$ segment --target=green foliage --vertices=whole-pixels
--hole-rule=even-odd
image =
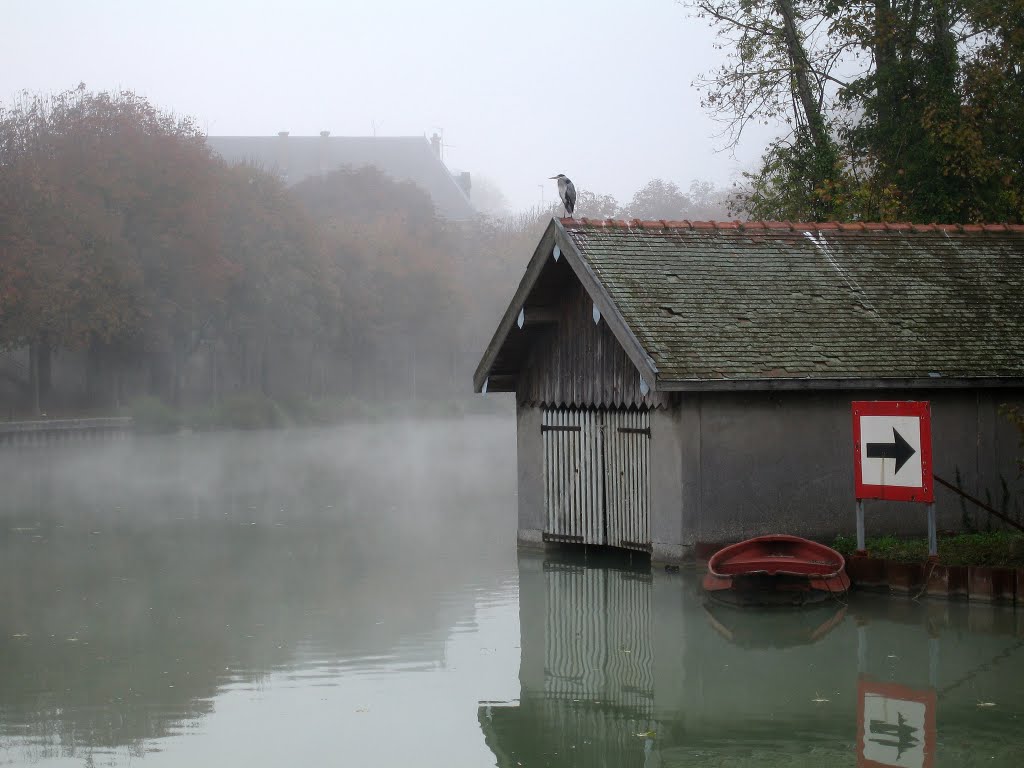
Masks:
[[[1019,0],[974,0],[952,4],[942,0],[908,3],[854,4],[817,0],[690,0],[698,14],[710,19],[730,57],[728,63],[698,84],[704,87],[706,108],[729,125],[735,143],[750,120],[782,120],[789,130],[768,147],[758,172],[748,174],[734,201],[735,208],[757,218],[939,221],[949,223],[1024,221],[1024,34],[1024,3]]]
[[[202,411],[194,418],[193,427],[200,430],[223,429],[249,430],[278,428],[286,425],[288,420],[283,410],[271,399],[261,393],[253,392],[236,394],[225,397],[221,402]]]
[[[163,403],[158,397],[142,397],[133,402],[129,410],[133,420],[134,429],[138,432],[146,434],[163,434],[176,432],[182,427],[182,420],[179,412]]]
[[[969,533],[940,537],[938,541],[939,561],[948,565],[963,565],[1024,567],[1024,534],[1001,532]],[[889,535],[866,539],[866,547],[871,556],[899,562],[916,563],[925,561],[928,556],[927,539],[908,539]],[[836,537],[832,547],[845,556],[850,557],[857,547],[855,537],[841,535]]]
[[[1006,404],[1002,404],[999,410],[1002,415],[1017,429],[1020,434],[1019,442],[1018,446],[1024,454],[1024,407]],[[1024,475],[1024,455],[1017,461],[1020,474]]]
[[[806,128],[797,128],[790,143],[776,142],[766,152],[761,170],[757,173],[744,173],[747,187],[732,200],[735,208],[755,220],[821,221],[842,218],[856,202],[855,187],[846,176],[839,162],[835,146],[829,142],[824,148],[816,145]]]

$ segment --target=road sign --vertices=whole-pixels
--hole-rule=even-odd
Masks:
[[[858,768],[880,768],[894,766],[901,768],[931,768],[934,764],[936,740],[936,694],[934,689],[917,690],[893,683],[881,683],[862,677],[858,681],[858,723],[857,762]]]
[[[930,411],[929,402],[899,401],[854,402],[853,409],[854,460],[855,470],[855,493],[857,499],[878,499],[932,503],[934,499],[934,487],[932,475]]]

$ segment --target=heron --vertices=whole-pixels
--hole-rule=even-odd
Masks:
[[[576,192],[575,187],[570,179],[561,173],[555,176],[549,178],[557,180],[558,193],[563,204],[568,217],[572,217],[576,199]]]

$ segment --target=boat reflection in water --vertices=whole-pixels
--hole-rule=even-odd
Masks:
[[[846,604],[836,601],[812,607],[779,608],[771,611],[752,611],[748,608],[740,608],[713,601],[706,601],[703,606],[708,621],[718,634],[730,642],[742,647],[757,648],[782,648],[813,643],[820,640],[844,620],[847,610]]]
[[[941,748],[944,764],[1018,765],[1024,742],[1018,719],[1024,714],[1024,694],[1016,683],[1024,672],[1024,625],[1011,610],[853,594],[848,603],[835,601],[810,610],[743,610],[708,602],[696,572],[668,573],[661,569],[552,553],[520,553],[521,692],[519,702],[482,702],[476,714],[498,766],[871,765],[932,766]]]

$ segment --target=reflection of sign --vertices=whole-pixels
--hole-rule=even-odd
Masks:
[[[855,486],[856,498],[897,500],[930,503],[934,501],[931,461],[930,407],[928,402],[881,402],[853,402],[853,430],[855,449]]]
[[[861,677],[858,684],[858,743],[857,766],[865,768],[877,768],[881,766],[897,766],[901,768],[930,768],[934,765],[936,735],[935,722],[936,695],[933,689],[917,690],[896,684],[875,682]]]

